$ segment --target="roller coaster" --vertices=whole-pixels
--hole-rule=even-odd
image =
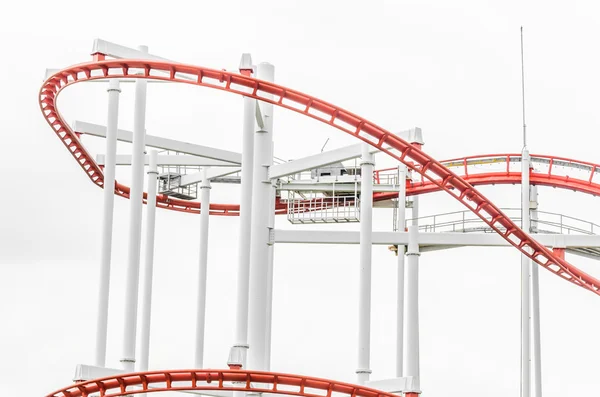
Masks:
[[[79,365],[76,383],[47,395],[54,397],[121,396],[156,392],[177,391],[216,396],[268,393],[310,397],[340,395],[353,397],[414,396],[420,393],[418,343],[418,257],[422,251],[472,245],[508,245],[519,251],[528,264],[537,271],[536,265],[593,294],[600,295],[600,281],[566,260],[564,251],[596,259],[600,257],[599,226],[588,221],[536,210],[535,186],[547,186],[600,196],[600,165],[557,156],[523,153],[489,154],[438,161],[423,151],[420,128],[396,134],[347,110],[307,94],[273,83],[273,66],[266,63],[254,65],[249,55],[244,53],[238,70],[212,69],[168,60],[149,53],[146,47],[133,49],[96,39],[91,61],[48,72],[39,94],[39,104],[43,117],[91,182],[104,190],[103,248],[100,265],[96,360],[94,366]],[[295,242],[360,243],[360,292],[357,384],[272,372],[269,364],[273,244]],[[196,359],[196,369],[148,371],[147,364],[151,296],[154,214],[155,207],[201,215],[201,230]],[[243,150],[242,154],[145,134],[145,87],[150,81],[194,85],[243,97]],[[236,325],[236,337],[227,362],[229,369],[202,369],[206,285],[206,259],[209,216],[240,216],[240,232]],[[383,382],[370,380],[370,344],[371,244],[386,244],[398,254],[398,315],[397,378]],[[110,279],[110,250],[114,195],[131,200],[131,225],[122,370],[105,368],[107,307]],[[275,159],[272,152],[273,108],[298,113],[355,138],[360,143],[288,162]],[[108,85],[108,118],[106,126],[77,121],[68,124],[57,107],[57,99],[65,88],[92,81]],[[522,209],[501,209],[478,190],[477,186],[523,184],[526,191]],[[442,190],[464,206],[464,211],[419,218],[417,196]],[[287,216],[292,224],[308,224],[360,222],[360,233],[327,233],[275,230],[273,215]],[[135,353],[141,240],[141,204],[147,204],[146,266],[142,289],[142,352]],[[136,97],[133,131],[118,130],[119,83],[135,81]],[[530,362],[529,301],[536,301],[536,278],[523,284],[526,325],[522,323],[522,362]],[[240,204],[210,203],[211,184],[232,183],[241,185]],[[388,233],[372,231],[372,207],[394,208],[394,230]],[[88,136],[106,138],[107,154],[95,156],[83,145]],[[131,165],[132,187],[115,181],[115,165]],[[374,154],[390,156],[398,167],[374,170]],[[523,396],[529,396],[531,369],[527,364],[521,371]],[[116,141],[132,143],[132,155],[116,155]],[[148,192],[143,192],[143,170],[148,164]],[[406,219],[405,209],[412,208],[412,219]],[[535,322],[533,338],[535,352]]]

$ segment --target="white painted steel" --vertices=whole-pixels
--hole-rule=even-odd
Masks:
[[[489,233],[421,233],[419,237],[421,252],[425,252],[427,247],[453,247],[474,246],[497,247],[506,247],[511,246],[501,236]],[[360,239],[359,232],[354,231],[294,230],[274,229],[272,243],[333,244],[359,244]],[[600,248],[600,235],[577,235],[537,234],[535,239],[543,245],[550,247],[583,248]],[[387,232],[375,231],[372,235],[374,245],[385,245],[408,244],[408,232]]]
[[[534,397],[542,397],[541,366],[541,356],[540,307],[539,286],[539,269],[538,265],[530,261],[531,287],[531,317],[532,323],[531,325],[532,331],[533,373]],[[537,196],[537,186],[532,185],[530,189],[530,213],[532,221],[537,221]],[[535,223],[535,229],[531,231],[537,230],[537,223]]]
[[[401,396],[404,391],[411,390],[415,390],[416,388],[415,383],[414,385],[415,379],[412,377],[398,377],[396,378],[388,379],[384,379],[367,382],[366,386],[372,388],[386,392],[396,394]]]
[[[146,146],[207,158],[232,163],[236,165],[241,164],[241,154],[234,152],[176,140],[149,135],[146,135]],[[76,132],[93,136],[106,137],[106,127],[101,125],[80,121],[74,121],[71,128]],[[133,142],[133,132],[127,130],[119,129],[117,132],[117,140],[125,142]],[[141,81],[137,78],[136,81]]]
[[[362,151],[363,143],[352,145],[306,157],[290,161],[285,163],[273,165],[270,170],[270,178],[275,179],[324,166],[359,157],[362,155]],[[369,149],[374,149],[373,152],[378,152],[379,150],[369,146]]]
[[[200,221],[200,239],[199,260],[197,302],[197,314],[196,329],[195,358],[194,362],[195,368],[203,368],[204,348],[205,323],[206,303],[207,269],[208,248],[209,236],[209,221],[210,193],[211,187],[210,180],[206,177],[207,169],[203,168],[202,172],[204,173],[203,179],[200,188],[200,204],[201,208]]]
[[[270,170],[270,178],[275,179],[335,163],[361,157],[363,149],[363,143],[352,145],[313,155],[280,164],[273,165]],[[414,128],[409,130],[398,132],[397,135],[412,142],[422,143],[422,137],[420,128]],[[369,145],[368,149],[370,154],[375,154],[381,151],[374,147]]]
[[[411,224],[408,228],[408,234],[409,238],[407,251],[406,282],[405,321],[406,329],[405,341],[404,346],[406,346],[404,369],[405,376],[414,378],[413,386],[416,390],[406,390],[409,391],[419,391],[420,373],[419,342],[419,315],[418,292],[418,284],[419,282],[418,273],[419,258],[420,254],[419,247],[421,234],[418,233],[418,227]]]
[[[152,291],[154,257],[155,235],[156,205],[157,181],[158,172],[157,167],[157,151],[151,150],[149,157],[150,164],[147,174],[147,194],[146,217],[145,249],[141,301],[140,305],[142,310],[140,329],[140,347],[138,369],[140,371],[148,371],[151,321]]]
[[[243,97],[243,122],[241,182],[239,239],[238,250],[237,291],[235,333],[233,349],[239,349],[242,360],[241,364],[246,368],[246,359],[248,347],[248,310],[250,263],[251,231],[253,176],[253,168],[256,101],[251,98]]]
[[[130,197],[130,219],[129,248],[126,280],[123,345],[121,362],[124,370],[129,371],[134,371],[135,367],[136,332],[138,300],[140,253],[142,220],[143,173],[144,169],[145,125],[147,83],[145,79],[137,79],[135,86],[134,127],[132,154],[133,158]],[[147,51],[147,47],[140,46],[141,51]]]
[[[106,136],[106,155],[107,161],[104,170],[104,182],[103,197],[104,201],[101,240],[99,285],[95,353],[95,365],[101,367],[105,366],[108,321],[108,309],[110,285],[110,276],[112,240],[115,176],[115,161],[117,140],[119,97],[121,91],[118,80],[110,80],[108,88],[108,110]]]
[[[396,323],[396,377],[399,378],[403,376],[404,328],[404,304],[405,284],[404,280],[405,266],[405,252],[406,246],[401,244],[397,246],[397,300]],[[398,166],[398,197],[397,220],[396,228],[399,232],[405,230],[406,211],[405,207],[406,193],[406,166],[402,164]]]
[[[371,372],[370,365],[370,342],[371,320],[371,287],[372,265],[372,217],[373,197],[372,193],[374,160],[373,155],[369,153],[369,145],[363,142],[362,147],[360,201],[360,247],[359,270],[359,297],[358,320],[358,366],[356,371],[358,384],[364,384],[369,381]]]
[[[267,308],[266,319],[265,342],[265,370],[270,372],[272,336],[272,316],[273,294],[274,262],[274,244],[269,244],[268,249],[268,260],[267,283]],[[269,221],[268,226],[270,230],[274,229],[275,217],[275,205],[276,197],[275,195],[276,191],[274,186],[272,186],[270,196]]]
[[[222,177],[240,172],[241,169],[236,167],[230,167],[226,168],[220,167],[216,169],[209,169],[206,173],[206,178],[210,180]],[[202,182],[203,178],[202,175],[202,171],[197,173],[191,173],[186,175],[182,175],[180,181],[180,186],[186,186],[188,185]]]
[[[162,61],[166,61],[167,59],[148,53],[146,46],[141,46],[136,49],[113,43],[99,38],[94,40],[91,54],[95,54],[98,53],[115,58],[128,59],[145,59]]]
[[[192,155],[157,155],[157,166],[193,166],[200,167],[204,166],[213,167],[224,167],[235,168],[240,167],[236,164]],[[132,165],[132,155],[116,155],[116,165],[121,166]],[[107,157],[103,154],[96,154],[96,161],[98,165],[104,165]],[[144,161],[145,165],[149,165],[149,156],[145,156]]]
[[[530,397],[530,373],[531,371],[530,362],[530,269],[531,265],[530,260],[527,256],[521,255],[521,386],[521,397]],[[530,220],[529,209],[530,205],[529,192],[530,179],[529,178],[529,152],[525,147],[522,152],[522,178],[521,187],[522,192],[521,197],[522,223],[521,227],[526,233],[530,233]]]
[[[251,234],[252,236],[250,254],[249,311],[249,342],[248,368],[255,370],[264,370],[266,365],[265,335],[267,308],[268,251],[269,235],[268,225],[271,188],[268,171],[272,161],[272,148],[273,104],[259,103],[264,120],[264,128],[255,132],[254,144]],[[260,63],[257,68],[257,78],[268,81],[274,81],[274,66],[267,63]]]

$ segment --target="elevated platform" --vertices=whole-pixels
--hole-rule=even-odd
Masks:
[[[471,211],[455,211],[416,218],[419,224],[419,231],[427,233],[497,233]],[[565,235],[600,235],[600,225],[584,220],[557,213],[541,211],[536,211],[538,218],[531,220],[531,233]],[[566,251],[600,260],[600,248],[588,247],[569,247]],[[521,210],[517,208],[505,208],[501,210],[516,223],[521,223]],[[414,219],[408,219],[405,224],[411,224]]]

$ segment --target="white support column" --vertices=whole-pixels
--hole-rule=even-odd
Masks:
[[[143,177],[144,165],[146,96],[147,84],[146,79],[137,79],[135,85],[134,132],[132,146],[132,180],[130,194],[130,226],[128,264],[126,279],[125,307],[123,347],[121,361],[124,371],[135,371],[135,357],[139,275],[142,217]],[[140,51],[147,52],[148,48],[144,46],[139,46]]]
[[[404,256],[406,248],[404,245],[398,245],[397,252],[397,307],[396,318],[397,322],[396,335],[396,377],[403,377],[403,359],[404,317],[404,284],[405,260]],[[396,229],[399,231],[404,231],[405,227],[406,213],[405,209],[406,191],[406,167],[403,163],[398,166],[398,199],[397,220]]]
[[[533,374],[534,384],[534,397],[542,397],[541,366],[541,346],[540,323],[540,310],[538,265],[530,260],[531,274],[532,314],[531,312],[532,326]],[[537,186],[531,184],[530,189],[530,205],[531,225],[532,233],[537,233],[538,205],[538,197]]]
[[[419,195],[415,195],[412,200],[413,204],[411,213],[412,219],[412,225],[418,226],[419,220],[418,222],[419,212]],[[417,139],[411,140],[411,144],[419,149],[421,149],[423,145],[422,136],[421,138],[420,133]],[[418,172],[414,171],[412,173],[412,178],[414,183],[420,182],[423,178]]]
[[[370,365],[370,341],[371,319],[371,286],[372,252],[372,225],[373,189],[373,172],[374,160],[373,155],[369,153],[369,145],[364,142],[361,164],[360,220],[359,299],[358,322],[358,367],[356,371],[358,384],[364,384],[369,381],[371,372]]]
[[[254,139],[254,153],[251,233],[252,237],[250,253],[249,312],[249,337],[250,347],[248,359],[248,368],[255,370],[264,370],[266,366],[265,334],[267,322],[267,304],[268,252],[269,233],[268,224],[270,205],[271,184],[268,173],[272,160],[271,151],[273,119],[273,105],[261,102],[261,111],[264,122],[264,128],[256,132]],[[257,70],[257,77],[262,80],[274,81],[274,66],[267,63],[260,63]]]
[[[539,230],[538,229],[538,204],[539,206],[538,197],[538,192],[537,185],[530,185],[530,226],[532,234],[537,234]],[[531,170],[531,163],[530,168]]]
[[[141,306],[142,314],[140,328],[140,358],[138,368],[139,371],[148,371],[150,338],[151,316],[152,293],[155,233],[156,204],[157,182],[158,171],[157,168],[157,150],[151,150],[149,156],[149,168],[147,174],[147,190],[146,223],[144,267],[142,285],[142,295]]]
[[[530,260],[527,256],[521,255],[521,386],[521,397],[530,397],[530,374],[531,370],[530,363],[530,269]],[[530,160],[528,150],[524,147],[522,153],[522,183],[521,206],[522,228],[526,233],[530,233],[530,219],[529,208],[530,204],[529,193],[530,178],[529,177],[529,164]]]
[[[248,347],[248,310],[250,261],[252,194],[253,186],[253,160],[255,125],[256,100],[244,96],[243,101],[244,110],[243,115],[243,124],[241,178],[240,221],[238,253],[237,288],[236,317],[234,343],[230,357],[236,363],[246,367],[246,359]]]
[[[106,142],[106,160],[104,170],[104,192],[104,200],[100,262],[100,267],[96,338],[95,365],[99,367],[105,367],[107,335],[109,294],[110,286],[110,274],[112,241],[115,175],[118,120],[120,86],[118,79],[111,79],[107,90],[108,94],[108,108]]]
[[[410,390],[417,393],[420,385],[419,329],[418,282],[419,284],[418,274],[419,256],[420,256],[418,240],[418,226],[410,225],[408,228],[409,237],[407,253],[406,280],[406,300],[405,304],[406,326],[406,340],[404,345],[406,346],[406,359],[404,371],[406,377],[413,377],[413,385],[416,390]]]
[[[205,329],[206,296],[207,276],[207,265],[209,222],[210,194],[211,186],[210,181],[207,177],[207,167],[202,168],[203,177],[200,186],[201,195],[200,202],[201,209],[200,220],[200,242],[199,265],[198,282],[197,305],[196,340],[195,351],[195,368],[199,369],[203,368],[204,341]]]
[[[268,255],[267,288],[267,306],[265,340],[265,370],[270,371],[271,356],[272,326],[272,314],[273,292],[274,262],[274,244],[270,244],[268,248]],[[269,229],[274,230],[275,214],[276,189],[272,185],[271,189],[272,191],[270,195]]]

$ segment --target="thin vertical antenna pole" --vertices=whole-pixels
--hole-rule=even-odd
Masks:
[[[531,284],[529,291],[531,295],[531,312],[529,316],[530,325],[527,326],[531,332],[531,345],[532,351],[529,355],[529,360],[534,370],[529,369],[529,378],[533,371],[534,397],[541,397],[542,393],[541,376],[541,350],[540,325],[539,277],[537,265],[527,258],[529,268],[529,280]],[[522,93],[523,115],[523,165],[525,168],[525,157],[528,157],[526,135],[525,102],[524,73],[524,53],[523,28],[521,25],[521,55],[522,77]],[[531,199],[530,194],[529,177],[527,174],[527,184],[522,183],[523,193],[527,195],[527,208],[523,210],[522,218],[527,221],[525,232],[529,233],[531,215],[529,205]],[[526,170],[524,167],[523,172],[529,173],[529,163]],[[527,159],[528,164],[531,159]],[[525,263],[525,256],[523,260]]]
[[[524,55],[523,32],[523,28],[521,25],[521,55],[522,89],[522,107],[523,129],[523,147],[525,148],[527,145],[526,133],[525,102],[525,96],[524,73]]]

